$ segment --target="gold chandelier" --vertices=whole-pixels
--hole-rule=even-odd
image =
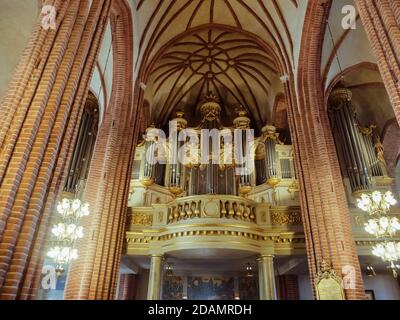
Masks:
[[[398,218],[389,216],[390,208],[398,203],[390,190],[383,194],[379,191],[375,191],[370,194],[362,194],[357,204],[362,211],[367,212],[370,218],[364,226],[366,232],[381,240],[383,240],[373,247],[372,254],[378,257],[384,261],[390,263],[389,267],[392,271],[395,278],[397,274],[398,265],[394,262],[400,260],[400,243],[392,240],[400,229],[400,224]]]
[[[379,191],[375,191],[370,194],[362,194],[357,204],[359,208],[365,212],[369,213],[371,215],[382,215],[387,214],[390,210],[391,206],[397,205],[397,202],[393,195],[391,191],[387,191],[384,195]]]
[[[369,219],[368,221],[365,225],[365,229],[369,234],[373,235],[377,238],[390,238],[394,237],[398,230],[399,232],[400,230],[400,225],[399,220],[395,217],[389,217],[383,216],[379,218]]]

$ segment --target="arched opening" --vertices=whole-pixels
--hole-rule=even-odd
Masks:
[[[58,275],[55,288],[40,290],[38,298],[75,299],[314,299],[366,299],[365,290],[377,289],[377,298],[400,296],[390,272],[400,268],[380,245],[400,246],[395,232],[400,212],[389,192],[380,198],[392,205],[389,216],[386,202],[376,212],[377,191],[399,190],[399,156],[398,95],[396,83],[396,31],[386,30],[395,20],[394,8],[366,0],[282,1],[213,0],[135,1],[38,1],[39,8],[49,4],[50,29],[44,26],[42,11],[0,112],[0,298],[32,298],[48,276]],[[14,60],[3,38],[0,47],[4,48],[6,64]],[[369,212],[365,203],[356,208],[357,196],[365,200],[370,192]],[[52,236],[49,251],[46,246],[49,232]],[[15,17],[6,17],[5,23],[16,21]],[[326,280],[337,290],[327,290]],[[345,26],[350,17],[354,24]],[[374,232],[380,222],[384,227]]]
[[[345,70],[333,80],[328,90],[328,112],[330,116],[331,125],[342,170],[346,183],[349,187],[348,192],[349,199],[353,199],[352,194],[357,198],[357,193],[370,191],[375,187],[385,187],[390,185],[390,181],[387,164],[384,155],[384,146],[382,142],[382,135],[387,122],[394,118],[394,113],[380,75],[375,64],[367,63],[361,63]]]
[[[59,200],[64,198],[71,199],[81,199],[84,191],[86,182],[99,128],[99,104],[97,99],[93,93],[89,91],[83,110],[76,139],[71,156],[64,187],[59,196]],[[64,291],[68,273],[68,267],[66,264],[63,271],[57,274],[57,284],[55,288],[46,288],[40,287],[36,295],[37,298],[45,300],[58,300],[63,299]],[[58,214],[53,214],[51,218],[51,230],[59,223],[64,223],[60,218]],[[46,256],[43,263],[42,271],[54,264],[51,258]],[[46,248],[45,252],[47,253],[53,240],[52,230],[48,235]],[[58,243],[54,242],[53,246],[57,245],[61,246],[62,242]],[[73,223],[73,219],[68,222]],[[56,263],[54,267],[58,267]]]
[[[150,104],[152,121],[162,127],[167,123],[174,111],[191,111],[186,113],[190,116],[189,123],[192,124],[200,115],[197,107],[205,96],[211,92],[216,95],[223,108],[222,113],[223,119],[233,120],[235,109],[241,106],[251,116],[254,123],[259,129],[266,123],[272,120],[272,108],[277,92],[282,92],[283,88],[280,77],[282,73],[281,63],[273,46],[265,42],[257,35],[226,25],[208,24],[191,29],[176,36],[155,53],[154,58],[142,62],[139,74],[141,81],[146,84],[143,97]]]
[[[152,125],[142,132],[144,136],[155,128],[163,129],[170,142],[169,122],[174,119],[180,128],[199,132],[203,129],[253,129],[259,146],[256,151],[255,170],[252,174],[240,176],[235,173],[235,166],[205,165],[173,166],[168,162],[159,170],[165,177],[161,180],[156,172],[160,166],[151,167],[146,156],[154,143],[145,138],[135,148],[135,165],[130,190],[128,221],[127,230],[142,230],[143,226],[155,225],[166,227],[165,241],[171,241],[171,246],[162,247],[162,255],[171,265],[164,263],[161,288],[169,291],[161,293],[154,287],[153,268],[162,266],[157,255],[152,256],[142,255],[135,244],[136,240],[129,240],[122,262],[121,287],[129,279],[135,278],[136,297],[165,297],[194,298],[189,292],[193,286],[192,279],[199,285],[220,283],[253,286],[246,279],[247,268],[254,273],[251,279],[258,276],[257,270],[273,267],[271,257],[265,257],[260,264],[255,260],[257,255],[245,240],[238,247],[250,256],[245,258],[233,250],[229,261],[234,261],[231,272],[233,280],[223,278],[203,263],[200,269],[190,270],[188,262],[191,258],[188,252],[197,255],[201,253],[210,263],[221,264],[214,261],[217,255],[211,253],[219,247],[226,246],[219,242],[217,235],[242,237],[223,225],[232,221],[252,225],[257,222],[266,227],[271,224],[288,223],[288,229],[295,228],[301,220],[297,184],[285,100],[282,94],[285,88],[290,62],[284,52],[292,50],[278,46],[279,38],[269,30],[270,37],[262,38],[259,32],[251,32],[240,27],[217,23],[204,23],[187,29],[167,39],[160,38],[156,46],[147,48],[139,66],[137,88],[140,93],[136,97],[138,105],[148,105]],[[304,251],[299,250],[299,256],[293,260],[287,259],[287,252],[276,252],[275,267],[283,271],[276,278],[283,283],[285,277],[292,275],[297,285],[298,281],[294,265],[302,276],[306,273],[307,265]],[[236,296],[225,292],[215,296],[211,291],[208,298],[222,299],[222,297],[245,298],[245,293],[236,290]],[[192,231],[190,226],[201,228],[206,221],[212,222],[216,230]],[[276,294],[275,290],[269,292],[256,290],[256,298],[274,298]],[[275,276],[263,280],[262,287],[275,287]],[[176,235],[171,233],[175,224],[188,227]],[[275,215],[272,223],[264,210],[270,206]],[[259,250],[266,251],[272,249],[272,245],[260,243]],[[174,278],[164,276],[172,270],[177,274]],[[214,243],[202,239],[201,235],[212,237]],[[200,236],[197,243],[191,243],[191,236]],[[285,290],[281,286],[280,297],[285,300]],[[287,221],[279,222],[280,215],[289,217]],[[128,231],[127,238],[135,236]]]

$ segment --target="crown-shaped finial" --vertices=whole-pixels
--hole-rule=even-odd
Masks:
[[[205,102],[219,102],[217,96],[210,91],[209,91],[205,97]]]

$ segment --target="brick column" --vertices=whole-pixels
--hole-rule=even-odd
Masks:
[[[119,280],[118,296],[117,299],[120,300],[134,300],[135,298],[136,292],[136,275],[134,274],[121,274]]]
[[[59,164],[65,161],[67,156],[59,146],[64,145],[74,145],[74,124],[79,122],[89,82],[83,80],[89,78],[93,71],[95,56],[97,56],[96,44],[104,28],[100,27],[104,22],[99,19],[105,8],[105,1],[97,1],[89,10],[88,2],[75,0],[65,1],[46,1],[57,9],[57,30],[43,30],[39,18],[31,39],[25,51],[0,111],[0,249],[0,299],[22,299],[31,297],[35,287],[32,275],[37,269],[43,236],[48,223],[49,213],[44,210],[51,198],[51,186],[62,177],[63,173]]]
[[[55,174],[50,187],[47,198],[39,229],[37,230],[32,253],[29,259],[29,264],[24,277],[24,282],[21,294],[20,299],[34,299],[41,277],[41,271],[45,254],[42,249],[44,246],[51,221],[50,216],[54,213],[57,197],[63,190],[68,173],[68,169],[79,128],[82,111],[88,95],[88,90],[94,68],[102,42],[110,7],[110,1],[96,3],[92,8],[92,12],[89,19],[93,25],[94,35],[93,32],[85,32],[82,36],[85,41],[91,41],[91,45],[85,61],[81,60],[81,62],[88,67],[83,70],[80,77],[78,90],[75,95],[74,105],[68,122],[68,126],[63,139],[59,153],[55,170]],[[90,31],[90,24],[86,28]]]
[[[397,120],[400,125],[400,4],[398,0],[355,0],[360,16],[363,25],[367,34],[373,52],[377,60],[381,75],[392,104]]]
[[[130,11],[125,2],[119,1],[113,3],[110,19],[113,37],[113,54],[114,64],[113,84],[110,104],[99,130],[84,194],[84,200],[90,203],[91,214],[81,222],[84,228],[84,238],[76,244],[80,258],[71,264],[65,290],[65,299],[114,299],[124,238],[127,202],[136,134],[136,117],[137,113],[132,104],[133,32]]]
[[[340,169],[330,126],[324,104],[321,74],[320,70],[322,47],[326,22],[330,7],[330,2],[321,5],[320,1],[309,1],[303,34],[298,71],[297,84],[292,78],[285,86],[288,103],[288,116],[295,153],[295,161],[299,181],[303,223],[306,239],[308,262],[313,289],[315,290],[315,280],[323,260],[327,260],[328,266],[332,265],[338,275],[345,276],[341,271],[349,267],[354,269],[355,288],[346,290],[346,299],[361,299],[365,297],[360,268],[354,240],[352,233],[348,207]],[[297,92],[297,98],[294,93]]]

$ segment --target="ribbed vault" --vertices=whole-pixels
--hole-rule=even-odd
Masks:
[[[271,121],[272,108],[277,94],[281,93],[283,89],[279,78],[291,72],[296,63],[299,40],[296,35],[303,22],[305,11],[305,3],[293,0],[248,1],[240,0],[200,0],[150,1],[138,0],[133,2],[133,6],[136,11],[135,47],[135,75],[145,93],[140,95],[140,104],[146,99],[151,107],[151,118],[157,125],[164,125],[176,109],[189,111],[191,117],[195,117],[198,104],[202,97],[210,91],[218,97],[223,107],[223,114],[230,119],[240,105],[250,114],[255,125],[259,127]]]
[[[174,37],[184,32],[205,24],[221,24],[250,32],[271,43],[287,58],[293,57],[294,40],[292,36],[293,32],[298,31],[296,21],[302,21],[302,10],[298,7],[305,7],[305,3],[301,3],[297,0],[254,0],[250,1],[240,0],[157,0],[149,1],[137,0],[133,2],[137,13],[136,28],[136,41],[138,41],[136,60],[137,65],[148,56],[154,55],[157,50]]]
[[[256,123],[261,125],[271,118],[269,105],[273,98],[273,86],[280,86],[278,72],[272,54],[261,47],[252,39],[245,35],[215,28],[208,28],[187,36],[179,40],[166,50],[151,71],[148,83],[150,87],[146,92],[146,100],[152,100],[153,110],[153,119],[156,123],[160,123],[169,118],[173,110],[184,108],[190,116],[196,116],[197,107],[201,99],[209,92],[214,93],[223,105],[226,117],[230,118],[235,110],[241,106],[246,109]]]

